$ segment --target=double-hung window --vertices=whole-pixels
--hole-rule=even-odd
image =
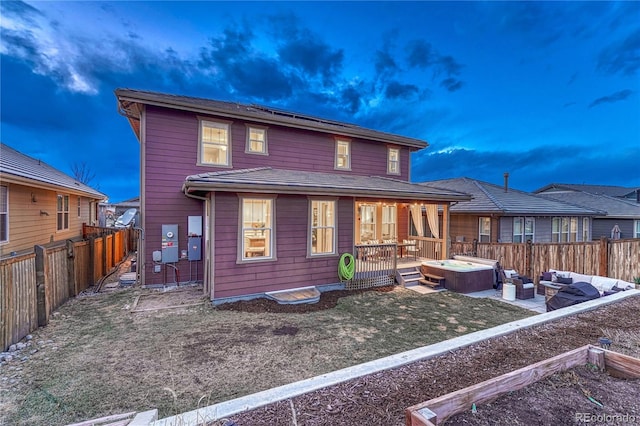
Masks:
[[[577,217],[553,217],[552,220],[552,242],[575,242],[577,237]]]
[[[60,231],[69,229],[69,195],[57,195],[57,230]]]
[[[311,222],[310,255],[316,255],[336,254],[336,201],[332,200],[310,200],[311,210]]]
[[[351,170],[350,151],[350,141],[342,139],[336,139],[335,167],[335,169],[342,170]]]
[[[397,148],[388,148],[387,174],[400,175],[400,150]]]
[[[635,220],[634,223],[634,238],[640,238],[640,220]]]
[[[479,217],[479,235],[478,242],[491,242],[491,221],[490,217]]]
[[[0,243],[8,241],[9,233],[9,221],[8,198],[8,186],[0,186]]]
[[[392,205],[382,205],[382,240],[395,240],[397,237],[397,231],[396,206]]]
[[[534,218],[530,217],[513,217],[513,240],[511,240],[515,243],[522,243],[528,241],[533,241],[534,237],[535,223]]]
[[[272,259],[274,250],[274,243],[273,239],[274,235],[274,199],[270,198],[263,199],[259,198],[241,198],[241,225],[242,229],[241,246],[241,260],[249,260]]]
[[[200,120],[200,148],[199,159],[201,164],[223,166],[231,166],[231,161],[229,127],[229,123]]]
[[[246,153],[268,155],[267,146],[267,129],[263,127],[248,126],[247,129]]]
[[[376,236],[376,206],[373,204],[360,204],[360,240],[364,242],[377,239]]]

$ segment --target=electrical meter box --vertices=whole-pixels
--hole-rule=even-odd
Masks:
[[[188,216],[188,235],[189,237],[196,236],[202,236],[202,216]]]
[[[188,237],[188,261],[197,261],[201,260],[202,255],[201,254],[201,237]]]
[[[178,242],[178,224],[174,225],[162,225],[162,263],[173,263],[178,262],[179,255]]]

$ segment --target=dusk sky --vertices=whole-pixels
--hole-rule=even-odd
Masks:
[[[89,184],[116,202],[139,195],[139,145],[126,119],[117,113],[114,89],[128,88],[270,106],[425,140],[430,146],[412,156],[412,182],[468,177],[502,185],[504,172],[510,172],[510,186],[529,192],[552,182],[640,187],[640,2],[89,2],[0,2],[1,141],[70,174],[72,165],[86,163],[96,176]]]

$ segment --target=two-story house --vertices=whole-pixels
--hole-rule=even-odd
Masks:
[[[440,189],[434,189],[410,183],[410,153],[428,146],[425,141],[372,130],[353,125],[259,106],[118,88],[116,94],[119,112],[127,118],[140,144],[141,172],[140,210],[144,239],[140,247],[138,263],[144,285],[163,285],[192,280],[203,281],[205,292],[214,300],[252,297],[271,291],[336,285],[339,281],[337,270],[341,254],[354,252],[355,245],[368,241],[399,241],[408,237],[412,210],[420,212],[423,205],[435,205],[447,215],[450,202],[469,199],[468,195]],[[423,243],[441,245],[440,256],[446,256],[447,226],[441,236]]]
[[[82,183],[70,176],[38,159],[30,157],[5,144],[0,144],[0,257],[10,256],[11,254],[32,251],[34,246],[53,242],[82,237],[82,224],[97,224],[98,203],[107,198],[104,194]]]

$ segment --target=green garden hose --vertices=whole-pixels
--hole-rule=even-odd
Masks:
[[[353,255],[349,253],[344,253],[341,257],[339,262],[338,269],[338,274],[341,282],[350,280],[354,277],[355,269],[355,261]]]

